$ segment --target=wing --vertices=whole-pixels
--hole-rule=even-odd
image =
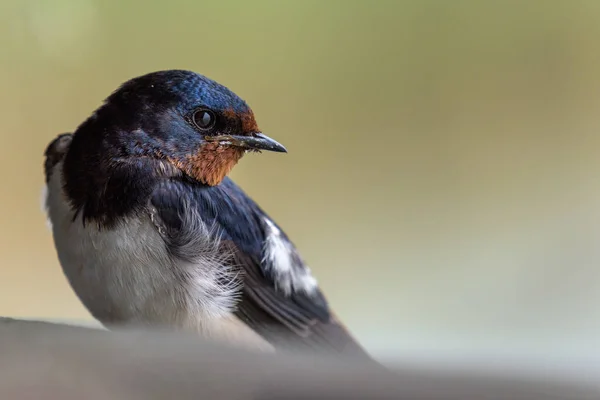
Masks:
[[[56,164],[62,160],[68,149],[72,139],[72,133],[64,133],[59,135],[50,142],[46,148],[44,153],[45,159],[44,164],[44,168],[46,183],[48,183],[50,179],[50,176]]]
[[[243,283],[235,312],[239,318],[277,348],[282,349],[325,351],[345,355],[369,356],[331,313],[327,302],[317,285],[309,270],[302,261],[294,246],[281,229],[230,179],[226,178],[219,186],[210,187],[184,180],[173,180],[161,182],[151,197],[151,205],[174,238],[169,244],[175,254],[189,253],[189,243],[193,238],[193,230],[197,228],[198,221],[190,221],[189,215],[201,219],[204,226],[215,227],[209,232],[219,236],[223,252],[233,252],[232,266],[240,267]],[[185,253],[177,250],[187,246]]]

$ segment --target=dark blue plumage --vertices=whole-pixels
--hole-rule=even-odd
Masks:
[[[352,354],[367,355],[331,313],[326,300],[296,249],[282,229],[226,175],[246,152],[259,150],[286,151],[281,145],[260,133],[252,111],[245,102],[224,86],[193,72],[176,70],[155,72],[126,82],[106,100],[104,104],[71,135],[62,135],[48,146],[45,163],[47,182],[52,183],[52,172],[61,174],[61,193],[52,197],[58,199],[67,196],[73,224],[91,225],[99,231],[90,233],[90,242],[97,241],[102,232],[119,232],[127,221],[150,219],[168,254],[163,259],[178,260],[174,265],[194,265],[203,257],[202,266],[215,257],[214,268],[226,268],[237,273],[219,276],[218,286],[210,286],[213,292],[222,285],[225,294],[241,279],[233,314],[276,347],[310,348]],[[140,286],[137,290],[151,293],[140,307],[151,310],[132,317],[151,320],[170,318],[152,315],[152,310],[165,308],[159,302],[159,295],[175,299],[192,285],[198,290],[198,275],[182,267],[177,267],[174,276],[184,289]],[[123,312],[97,313],[112,321],[122,318]],[[92,282],[85,282],[76,290],[82,299]],[[155,232],[152,237],[146,245],[149,252],[157,250]],[[141,249],[135,248],[135,261],[145,260],[143,242]],[[118,308],[120,297],[106,297],[114,311]],[[88,300],[86,304],[94,315],[94,307],[105,309]],[[142,281],[134,273],[130,283],[135,285]],[[95,252],[99,246],[94,244],[84,251]],[[92,253],[92,257],[102,260],[102,254]],[[106,295],[118,292],[107,288]],[[103,246],[112,241],[102,239]],[[197,302],[201,307],[207,299]],[[119,289],[126,284],[118,281]],[[110,282],[111,276],[102,279]]]
[[[126,82],[108,97],[106,103],[118,108],[123,111],[128,108],[136,108],[142,105],[148,110],[168,109],[172,108],[182,115],[188,114],[200,105],[206,105],[216,111],[231,110],[238,114],[250,113],[251,109],[246,102],[224,86],[202,75],[183,70],[168,70],[155,72],[141,76]]]
[[[318,347],[318,338],[309,338],[310,328],[318,324],[328,324],[332,322],[327,302],[320,291],[310,294],[294,292],[287,296],[283,296],[275,291],[276,279],[270,271],[265,269],[262,260],[266,236],[264,219],[269,217],[230,179],[226,177],[220,185],[211,187],[184,180],[170,180],[158,183],[151,197],[151,203],[155,208],[171,237],[176,239],[171,242],[171,250],[177,254],[180,247],[186,247],[187,243],[177,241],[182,237],[189,237],[190,229],[195,229],[195,225],[186,226],[187,216],[190,212],[196,212],[206,225],[216,227],[215,233],[224,243],[231,242],[231,246],[238,254],[238,261],[243,261],[247,273],[249,269],[253,269],[254,276],[246,276],[243,297],[257,296],[256,290],[266,303],[262,306],[270,321],[270,326],[265,326],[264,319],[257,324],[252,319],[252,310],[245,307],[251,299],[241,303],[237,313],[262,334],[268,334],[270,330],[274,330],[271,340],[276,340],[282,329],[274,329],[274,324],[283,324],[299,333],[307,334],[307,339],[315,340],[314,347]],[[337,342],[341,350],[353,342]],[[186,252],[187,262],[196,256]],[[283,240],[289,240],[286,235]]]

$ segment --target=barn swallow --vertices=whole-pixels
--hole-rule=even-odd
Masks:
[[[370,357],[332,312],[312,273],[285,232],[227,175],[245,153],[267,151],[285,153],[285,147],[260,131],[252,111],[245,101],[224,86],[200,74],[182,70],[169,70],[150,73],[127,81],[109,96],[99,108],[72,133],[58,135],[45,150],[46,208],[60,265],[73,290],[91,314],[108,328],[123,324],[159,325],[192,330],[205,336],[270,351],[293,349]]]

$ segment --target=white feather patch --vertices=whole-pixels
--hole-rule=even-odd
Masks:
[[[210,329],[210,324],[223,317],[229,317],[235,302],[233,296],[236,288],[229,286],[223,287],[219,280],[223,273],[230,272],[221,263],[225,257],[218,249],[218,243],[206,236],[200,253],[196,253],[192,262],[184,262],[169,253],[165,242],[148,213],[129,218],[111,229],[99,229],[94,223],[82,224],[81,213],[75,218],[62,188],[61,161],[54,168],[48,185],[47,208],[59,261],[72,287],[86,307],[102,322],[154,323],[186,327],[192,326],[196,329]],[[210,229],[198,226],[198,233],[209,233]]]
[[[301,259],[292,243],[285,238],[275,224],[267,218],[264,219],[268,229],[263,251],[263,261],[274,275],[277,288],[281,290],[287,295],[293,292],[302,292],[306,294],[310,294],[314,293],[318,286],[317,280],[312,275],[309,267],[304,264]]]
[[[41,207],[40,207],[43,213],[45,214],[46,218],[46,225],[49,230],[52,230],[52,222],[50,218],[49,218],[47,205],[48,201],[48,186],[44,185],[41,192]]]

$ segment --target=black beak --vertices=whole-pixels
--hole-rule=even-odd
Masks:
[[[217,141],[227,143],[242,148],[253,150],[261,150],[288,153],[285,147],[273,139],[259,132],[247,136],[243,135],[230,135],[208,136],[204,138],[209,141]]]

